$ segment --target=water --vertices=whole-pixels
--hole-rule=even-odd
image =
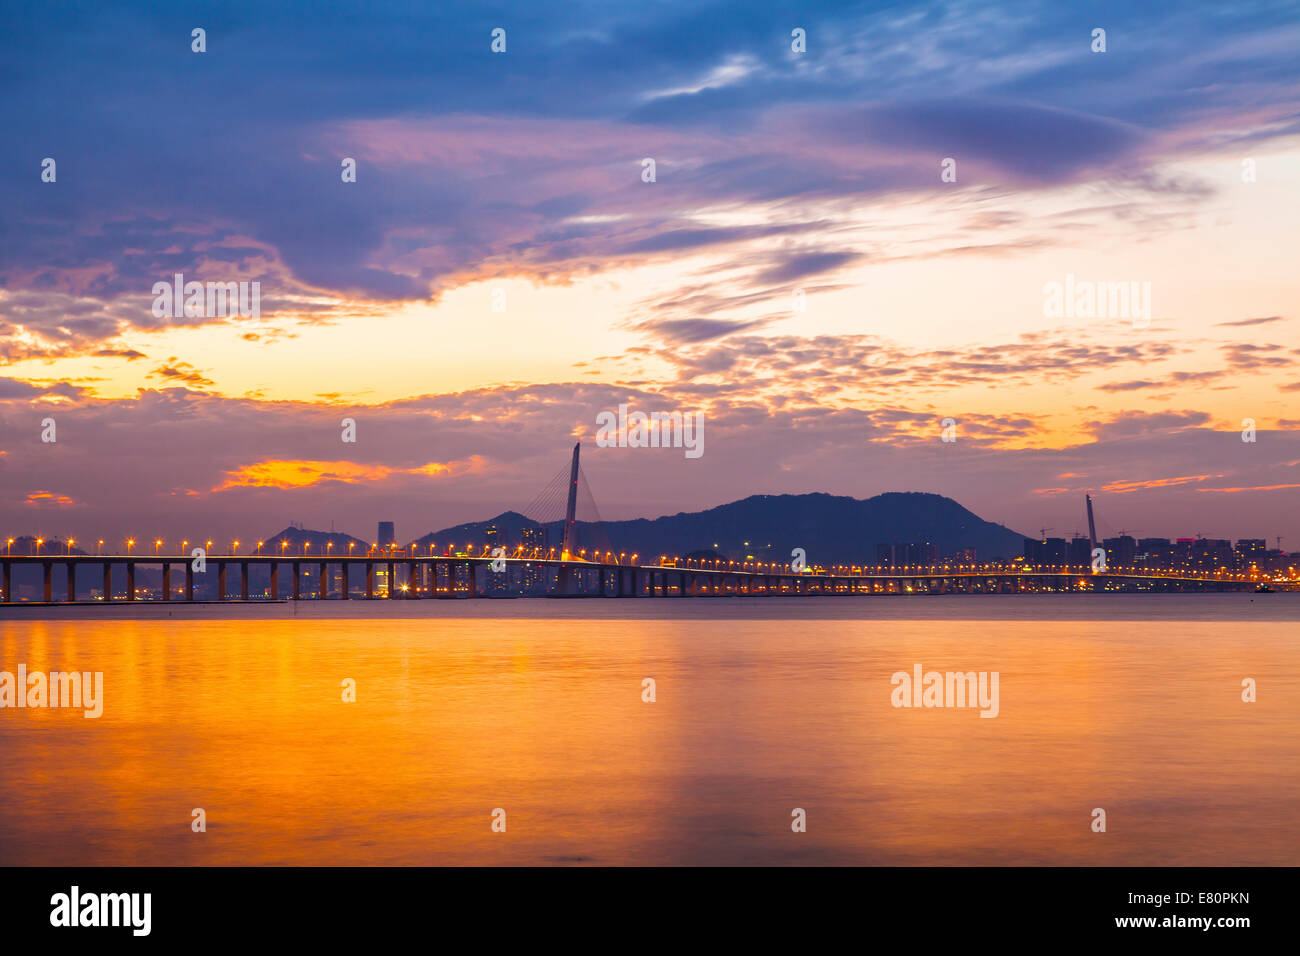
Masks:
[[[104,715],[96,721],[62,709],[0,709],[0,863],[11,864],[1205,864],[1300,864],[1300,595],[1076,595],[599,601],[397,602],[0,611],[0,669],[103,671]],[[967,708],[894,708],[890,676],[919,662],[927,669],[999,671],[1000,713],[994,720]],[[792,809],[807,811],[807,833],[791,832]],[[207,833],[191,832],[192,809],[206,810]],[[1257,680],[1258,702],[1240,700],[1245,677]],[[1096,807],[1107,812],[1107,833],[1089,829]],[[506,810],[506,833],[491,832],[493,809]],[[346,678],[356,680],[357,703],[340,700]],[[656,680],[656,702],[641,701],[646,677]]]

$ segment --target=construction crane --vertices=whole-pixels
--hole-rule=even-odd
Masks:
[[[1046,532],[1056,530],[1053,528],[1048,528],[1044,527],[1039,529],[1040,531],[1040,539],[1046,541]]]

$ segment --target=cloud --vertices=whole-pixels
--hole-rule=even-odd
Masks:
[[[1119,413],[1106,420],[1090,420],[1084,425],[1100,440],[1138,437],[1149,438],[1157,434],[1177,432],[1202,426],[1210,422],[1210,415],[1202,411],[1172,411],[1150,412],[1132,410]]]
[[[68,496],[43,490],[28,493],[24,502],[27,507],[39,509],[62,509],[74,507],[78,503]]]
[[[1237,327],[1254,326],[1282,321],[1284,317],[1275,315],[1267,317],[1253,318],[1227,322],[1217,323],[1219,327]]]

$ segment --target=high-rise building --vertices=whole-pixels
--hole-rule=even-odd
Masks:
[[[1128,535],[1123,535],[1118,537],[1104,539],[1103,543],[1106,553],[1107,567],[1128,567],[1133,565],[1137,544],[1136,539]]]
[[[907,559],[906,564],[914,566],[928,566],[936,564],[938,560],[938,546],[932,542],[922,541],[914,544],[910,544],[906,547]]]
[[[1067,563],[1068,555],[1067,539],[1056,537],[1045,538],[1043,545],[1043,563],[1053,566],[1062,566]]]
[[[388,546],[396,543],[395,528],[395,523],[391,521],[378,521],[377,542],[380,549],[387,549]]]
[[[495,558],[498,554],[497,548],[504,549],[499,553],[509,557],[509,543],[503,528],[493,523],[486,526],[483,533],[486,546],[486,553]],[[498,572],[492,571],[490,565],[487,575],[485,589],[486,593],[501,595],[506,594],[509,590],[511,570],[508,564],[506,570]]]
[[[544,555],[546,551],[546,532],[541,526],[524,526],[520,532],[520,543],[523,547],[525,556],[536,554]],[[527,564],[523,565],[520,583],[525,594],[541,593],[545,588],[545,571],[543,565]]]

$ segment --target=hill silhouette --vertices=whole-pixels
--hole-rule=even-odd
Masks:
[[[874,562],[878,543],[907,544],[925,541],[936,544],[940,556],[950,556],[966,549],[974,549],[980,560],[1021,556],[1024,537],[1008,528],[981,518],[951,499],[937,494],[891,492],[864,499],[818,493],[795,495],[757,495],[702,511],[654,518],[604,522],[598,526],[578,521],[580,545],[599,539],[616,552],[639,553],[643,562],[658,560],[659,555],[682,555],[697,551],[718,551],[733,557],[743,552],[761,560],[788,561],[792,548],[804,548],[811,563]],[[540,523],[512,510],[487,521],[469,522],[432,532],[416,540],[422,548],[432,543],[481,544],[489,527],[495,525],[511,545],[518,544],[523,527],[545,529],[548,546],[558,546],[562,537],[562,521]]]

